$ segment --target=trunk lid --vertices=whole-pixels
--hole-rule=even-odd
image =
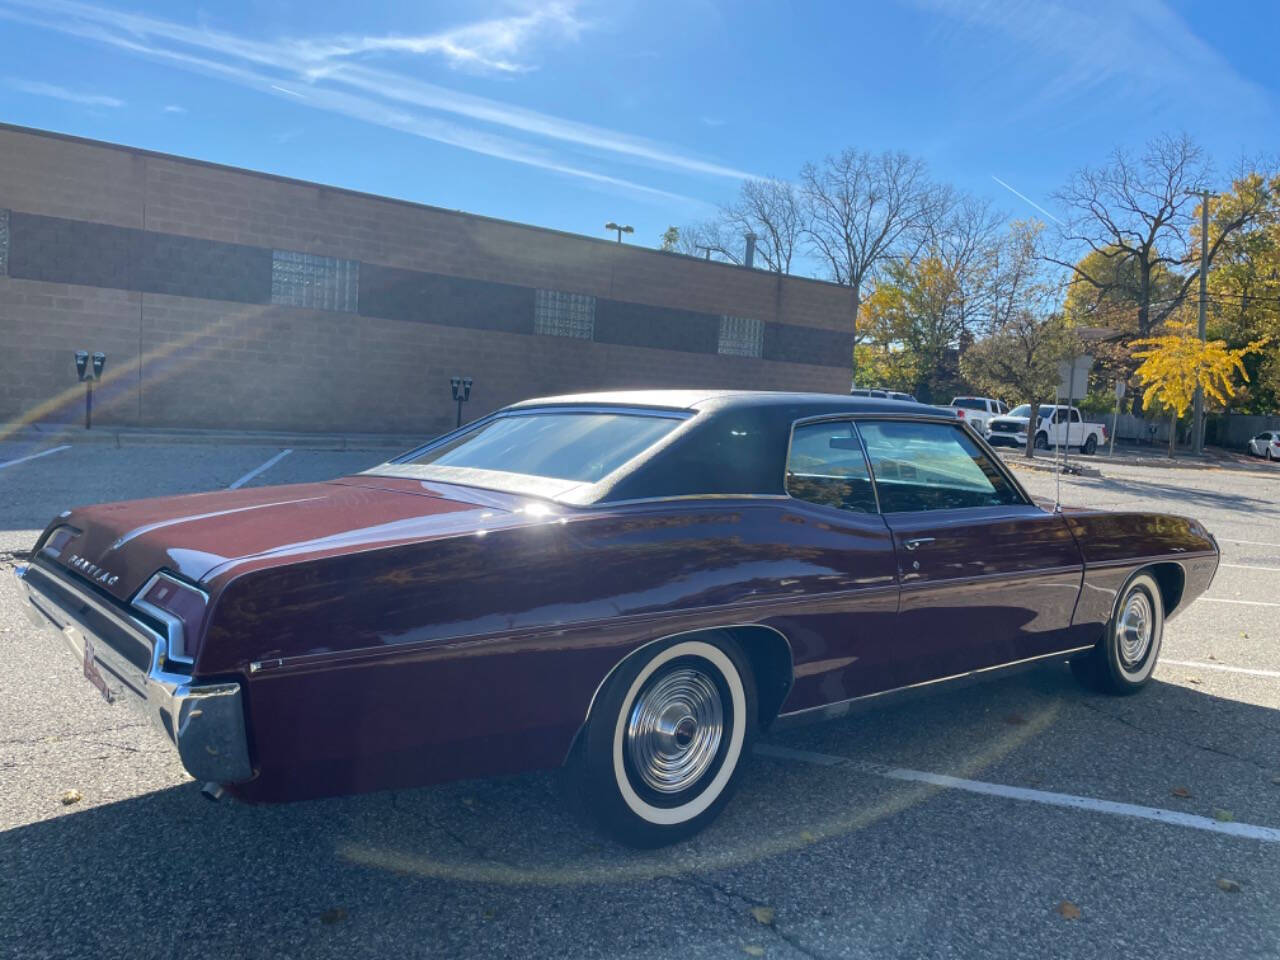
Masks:
[[[481,514],[489,518],[512,511],[514,497],[482,490],[396,478],[360,476],[325,482],[211,492],[96,505],[73,510],[56,521],[82,531],[62,548],[56,562],[122,599],[128,599],[157,571],[165,568],[193,582],[205,580],[230,563],[252,557],[273,556],[294,559],[456,534],[480,526]]]

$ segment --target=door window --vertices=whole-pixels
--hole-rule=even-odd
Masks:
[[[793,431],[787,466],[786,491],[792,497],[814,503],[860,513],[875,513],[877,508],[867,464],[861,445],[849,421],[828,421],[798,426]]]
[[[858,428],[868,454],[882,510],[887,513],[1021,504],[1025,500],[961,427],[938,423],[875,421],[859,421]]]

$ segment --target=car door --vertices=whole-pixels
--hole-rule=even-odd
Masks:
[[[899,686],[1044,655],[1072,646],[1070,623],[1082,581],[1082,556],[1063,518],[1030,502],[1006,472],[961,427],[943,422],[858,418],[856,426],[867,453],[882,514],[893,538],[901,588],[897,634]]]
[[[793,427],[788,450],[785,483],[790,500],[785,505],[783,529],[793,565],[787,579],[801,595],[784,613],[769,620],[789,638],[795,662],[794,683],[785,710],[806,710],[897,686],[895,645],[898,596],[896,555],[889,530],[879,514],[865,454],[848,417],[801,422]]]

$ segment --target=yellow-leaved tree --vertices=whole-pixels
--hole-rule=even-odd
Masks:
[[[1192,403],[1198,385],[1207,397],[1224,404],[1235,394],[1235,374],[1249,381],[1242,358],[1261,349],[1270,339],[1265,337],[1237,349],[1230,349],[1223,340],[1200,341],[1192,323],[1187,321],[1169,321],[1165,335],[1132,341],[1131,346],[1146,348],[1133,351],[1133,356],[1143,361],[1135,372],[1155,401],[1171,413],[1169,457],[1174,456],[1177,418],[1183,416]]]

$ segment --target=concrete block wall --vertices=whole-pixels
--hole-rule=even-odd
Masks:
[[[8,210],[7,268],[0,270],[0,422],[79,420],[83,403],[71,356],[76,348],[107,352],[107,376],[96,390],[95,419],[110,425],[335,431],[434,433],[453,425],[448,376],[465,373],[476,380],[468,417],[529,396],[621,387],[718,387],[847,392],[852,341],[849,290],[822,282],[776,275],[143,151],[0,125],[0,210]],[[359,295],[348,309],[324,310],[284,305],[272,292],[273,249],[351,260]],[[596,297],[593,339],[534,334],[534,296],[540,288]],[[759,357],[718,354],[719,316],[749,317],[764,324]]]

